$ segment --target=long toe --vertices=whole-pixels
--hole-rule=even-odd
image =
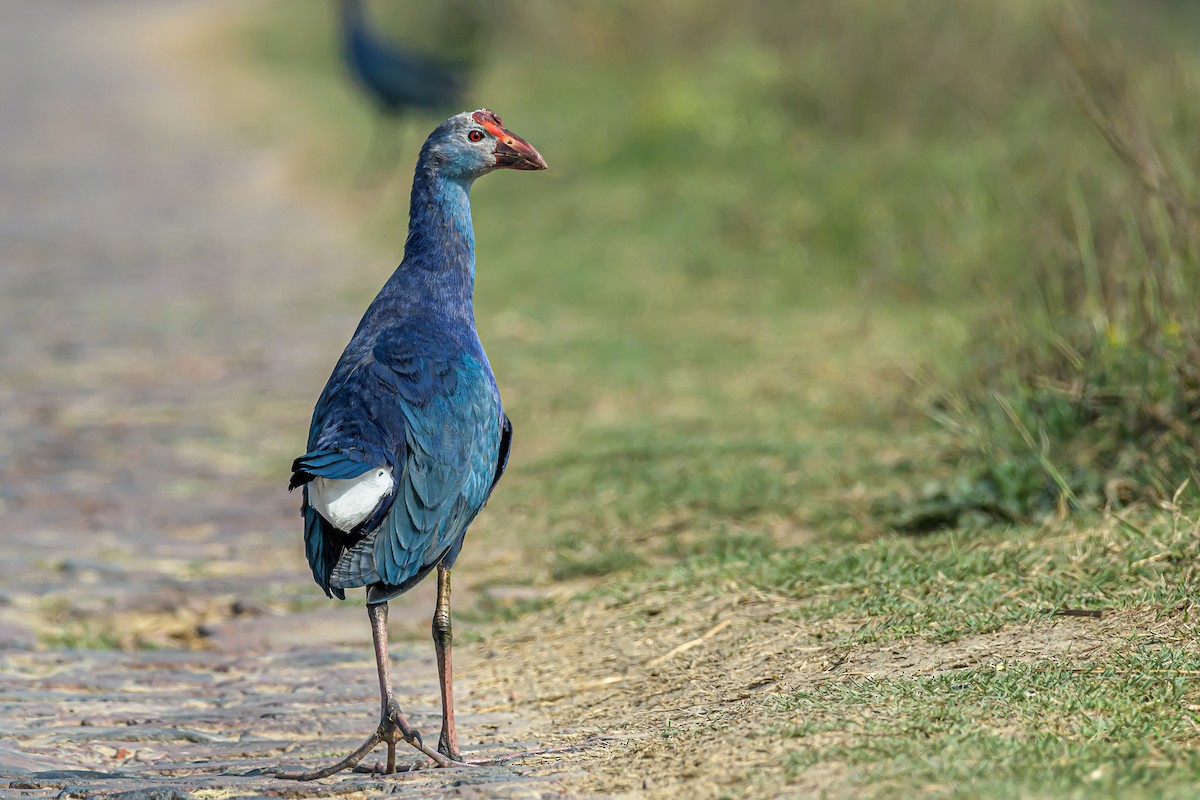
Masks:
[[[429,758],[437,766],[442,768],[468,766],[461,758],[461,755],[457,754],[452,756],[447,754],[439,748],[435,750],[426,744],[418,731],[406,725],[402,727],[397,724],[391,730],[391,735],[401,738],[408,744]]]
[[[319,769],[300,773],[278,770],[275,775],[280,778],[301,781],[317,780],[347,770],[384,774],[395,772],[395,744],[402,738],[415,735],[419,743],[419,735],[412,731],[405,722],[397,706],[393,712],[382,717],[378,726],[372,735],[354,751],[338,762]],[[378,762],[371,768],[361,766],[360,762],[380,743],[386,743],[389,748],[389,761],[387,765]]]

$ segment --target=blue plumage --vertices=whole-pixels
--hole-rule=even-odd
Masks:
[[[341,57],[352,76],[361,88],[383,113],[397,116],[408,110],[440,111],[458,105],[465,89],[467,80],[467,65],[436,60],[396,42],[383,39],[369,28],[361,0],[342,0],[342,24]]]
[[[293,462],[290,488],[303,487],[304,548],[315,580],[328,595],[344,599],[347,588],[365,587],[379,672],[382,714],[378,729],[360,748],[335,765],[287,777],[311,781],[354,766],[381,741],[388,745],[387,773],[395,771],[395,745],[402,738],[442,767],[461,763],[453,712],[451,666],[450,573],[470,524],[483,507],[507,466],[513,428],[503,409],[496,382],[476,331],[473,307],[475,260],[469,194],[474,179],[498,168],[528,170],[547,168],[537,150],[504,128],[495,113],[481,110],[449,118],[428,137],[418,159],[411,196],[409,230],[402,262],[372,302],[333,371],[314,408],[305,454]],[[409,589],[436,567],[439,594],[432,627],[438,664],[443,711],[441,734],[435,751],[407,724],[391,689],[387,650],[387,601]]]
[[[472,299],[475,264],[469,190],[474,178],[500,166],[529,167],[512,155],[514,138],[496,123],[489,126],[506,134],[500,138],[474,118],[483,112],[453,116],[433,133],[422,149],[414,178],[404,259],[373,301],[335,367],[315,407],[308,439],[308,452],[293,463],[292,489],[303,485],[306,553],[316,581],[329,595],[344,598],[344,589],[367,586],[369,602],[382,602],[410,588],[435,565],[453,566],[469,524],[482,508],[505,468],[512,428],[502,406],[495,379],[475,329]],[[392,479],[360,522],[345,530],[323,516],[310,496],[312,480],[333,487],[374,471],[386,470]]]

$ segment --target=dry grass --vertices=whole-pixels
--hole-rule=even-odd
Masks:
[[[938,644],[920,637],[849,647],[842,642],[864,619],[849,617],[800,622],[797,600],[732,588],[717,599],[706,593],[649,592],[635,603],[600,601],[539,613],[516,630],[491,638],[472,660],[473,695],[500,695],[511,699],[502,708],[539,719],[544,741],[579,748],[568,759],[582,772],[570,781],[573,793],[670,799],[684,793],[699,798],[803,796],[847,797],[880,795],[863,785],[872,767],[845,754],[895,722],[885,695],[863,706],[832,701],[805,711],[790,698],[873,682],[905,684],[948,675],[969,683],[982,671],[1052,671],[1083,669],[1114,675],[1105,665],[1115,656],[1154,641],[1189,643],[1195,624],[1144,610],[1110,613],[1102,620],[1057,617]],[[978,736],[981,730],[967,721],[957,735]],[[1189,671],[1176,668],[1162,672],[1185,679]],[[805,767],[796,769],[798,754],[804,754]]]

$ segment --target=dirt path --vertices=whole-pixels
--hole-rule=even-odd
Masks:
[[[356,319],[320,304],[322,293],[343,289],[356,249],[321,219],[287,199],[275,162],[238,146],[198,113],[178,77],[151,56],[153,20],[195,8],[198,0],[0,0],[0,352],[0,676],[0,788],[3,796],[96,795],[160,785],[198,797],[360,795],[391,792],[399,781],[417,797],[557,795],[536,757],[519,766],[456,772],[426,771],[396,779],[345,776],[329,786],[283,785],[256,772],[282,763],[307,765],[349,749],[371,731],[376,699],[365,615],[359,605],[327,603],[306,577],[294,499],[280,485],[288,462],[301,442],[311,403]],[[475,757],[527,748],[528,727],[506,712],[472,713],[503,698],[476,695],[468,651],[460,661],[461,730]],[[438,724],[431,645],[402,642],[394,651],[402,702],[424,731]],[[428,626],[428,597],[420,594],[392,606],[401,634]]]

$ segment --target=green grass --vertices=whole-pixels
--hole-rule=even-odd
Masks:
[[[522,548],[525,574],[508,578],[539,582],[619,571],[705,547],[704,542],[770,525],[786,531],[877,529],[862,497],[843,497],[847,486],[869,478],[873,494],[897,488],[902,481],[870,465],[882,437],[909,451],[906,460],[932,465],[929,451],[909,445],[926,420],[903,405],[908,373],[963,333],[944,308],[907,296],[903,304],[884,303],[866,282],[859,235],[873,220],[852,201],[873,181],[884,187],[912,149],[880,154],[863,140],[844,151],[779,150],[775,137],[785,120],[745,119],[738,108],[721,117],[728,129],[687,128],[707,115],[702,97],[675,98],[696,76],[648,51],[634,55],[635,64],[598,69],[590,59],[549,68],[549,40],[522,44],[522,59],[497,59],[481,73],[473,103],[489,103],[543,151],[552,168],[543,175],[494,175],[477,183],[473,200],[478,245],[477,320],[517,435],[511,467],[473,542],[502,537],[506,549]],[[253,55],[300,102],[284,105],[277,116],[280,138],[302,130],[306,177],[353,209],[381,254],[375,262],[346,268],[346,295],[330,298],[352,310],[365,306],[401,252],[409,160],[430,121],[410,123],[390,191],[352,186],[370,128],[366,110],[348,90],[332,57],[325,3],[295,2],[260,16],[249,34]],[[723,74],[722,103],[763,76],[738,64],[752,55],[747,42],[729,42],[694,66],[705,75]],[[846,213],[865,214],[850,231],[816,243],[841,212],[827,201],[837,194]],[[543,11],[565,24],[582,24],[599,10]],[[640,535],[648,518],[668,533],[648,540]],[[901,188],[872,202],[899,208]],[[780,53],[771,50],[768,73],[781,69]],[[537,73],[536,98],[522,87]],[[637,540],[637,554],[612,556]]]
[[[592,581],[596,591],[635,605],[648,593],[699,590],[713,597],[750,588],[786,599],[799,619],[854,621],[831,645],[848,649],[921,638],[939,644],[1013,625],[1051,622],[1057,610],[1173,610],[1194,595],[1196,552],[1191,492],[1174,493],[1195,469],[1200,313],[1195,219],[1171,204],[1195,192],[1198,61],[1179,42],[1188,11],[1162,1],[1134,14],[1118,2],[1093,3],[1089,42],[1060,45],[1051,26],[1062,5],[1052,0],[918,4],[765,2],[747,7],[707,2],[555,4],[539,0],[497,13],[469,105],[489,105],[539,148],[552,167],[546,174],[489,176],[473,192],[478,249],[477,320],[517,432],[509,471],[463,553],[461,573],[505,585]],[[790,737],[787,767],[796,780],[814,763],[848,764],[878,796],[1191,797],[1197,783],[1191,641],[1154,648],[1139,641],[1100,660],[979,667],[949,675],[832,682],[763,710]],[[258,134],[290,145],[305,184],[357,224],[380,258],[344,268],[344,290],[318,300],[362,309],[401,254],[410,159],[433,119],[410,122],[396,145],[394,185],[355,187],[371,124],[364,107],[347,89],[334,59],[325,0],[276,0],[253,12],[242,40],[250,63],[275,89]],[[414,40],[445,21],[411,4],[390,4],[380,21]],[[542,600],[473,608],[474,619],[510,620],[548,605]],[[1092,120],[1070,96],[1071,79],[1098,105]],[[1164,164],[1162,185],[1146,189],[1145,164]],[[1114,146],[1096,132],[1106,119],[1122,131]],[[1123,522],[1102,511],[1132,505]]]
[[[1194,797],[1200,782],[1200,662],[1193,606],[1200,548],[1194,519],[1142,513],[1127,520],[1088,518],[1041,528],[942,532],[918,537],[887,535],[863,543],[825,542],[779,551],[761,539],[731,540],[724,549],[694,555],[681,565],[606,584],[595,591],[625,607],[638,607],[647,595],[662,598],[706,594],[712,598],[766,595],[792,620],[838,623],[813,639],[835,664],[861,653],[928,649],[931,659],[900,673],[861,678],[854,667],[822,674],[815,689],[773,696],[743,711],[785,740],[784,768],[791,781],[804,782],[808,772],[839,775],[831,796],[1005,798]],[[1077,623],[1085,629],[1115,625],[1089,643],[1049,649],[1038,641],[1065,623],[1064,612],[1097,614]],[[1006,637],[957,651],[952,648],[966,637],[986,637],[1000,631]],[[798,670],[813,648],[796,657]],[[763,634],[778,636],[778,623]]]
[[[1052,231],[1058,245],[1033,249],[1028,267],[1034,279],[1007,290],[1008,303],[982,318],[973,352],[979,360],[973,379],[960,383],[956,421],[986,462],[1009,464],[1009,474],[1041,475],[1017,480],[1009,500],[1029,513],[1045,513],[1052,496],[1078,507],[1120,506],[1139,501],[1165,499],[1197,474],[1197,438],[1193,430],[1200,417],[1200,379],[1195,366],[1200,347],[1200,207],[1193,200],[1200,164],[1190,131],[1194,117],[1197,63],[1163,60],[1159,48],[1171,40],[1166,24],[1151,36],[1088,23],[1072,12],[1056,17],[1064,83],[1076,106],[1112,150],[1103,164],[1120,170],[1094,168],[1065,179],[1061,198],[1044,210],[1043,233]],[[1124,53],[1113,43],[1120,38],[1128,47]]]
[[[1195,565],[1200,554],[1192,520],[1173,525],[1169,521],[1150,517],[1141,526],[1111,521],[1091,527],[1081,523],[1044,530],[1020,529],[971,532],[949,531],[917,538],[889,535],[858,544],[825,541],[801,548],[769,549],[761,538],[726,541],[723,548],[661,571],[656,581],[659,589],[705,586],[717,593],[753,588],[804,601],[798,613],[807,619],[855,618],[861,622],[837,643],[856,644],[918,636],[942,642],[1036,620],[1048,620],[1063,610],[1167,609],[1190,602],[1195,586]],[[602,592],[633,602],[641,591],[639,582],[606,585]]]
[[[838,504],[818,481],[801,489],[805,525],[952,526],[973,515],[1009,522],[1036,519],[1069,494],[1083,506],[1169,495],[1189,474],[1193,441],[1161,434],[1191,425],[1197,393],[1189,369],[1198,319],[1187,301],[1200,287],[1153,195],[1148,197],[1064,89],[1062,48],[1050,26],[1060,2],[981,3],[969,13],[946,2],[890,11],[859,0],[834,7],[775,2],[743,10],[714,5],[598,3],[582,8],[522,3],[489,20],[485,59],[468,102],[493,105],[543,150],[552,167],[544,176],[493,176],[476,187],[479,325],[528,455],[513,470],[596,449],[593,443],[651,436],[667,473],[678,445],[719,451],[771,440],[826,451],[834,464],[870,462],[834,449],[864,428],[874,440],[907,433],[906,384],[894,372],[923,373],[935,379],[908,412],[930,399],[950,441],[951,468],[921,470],[930,506],[868,512]],[[302,138],[306,174],[342,196],[389,261],[399,257],[408,166],[430,120],[410,121],[395,146],[395,192],[354,189],[371,124],[367,108],[348,88],[335,59],[330,9],[320,0],[301,0],[259,14],[245,39],[255,59],[294,100],[274,115],[274,137]],[[1123,33],[1133,68],[1086,52],[1076,69],[1105,114],[1166,144],[1134,155],[1163,161],[1174,193],[1189,190],[1189,74],[1157,55],[1173,35],[1169,9],[1147,22],[1114,3],[1093,4],[1099,38]],[[450,16],[407,6],[379,7],[380,23],[413,40],[437,40]],[[361,308],[386,272],[348,272],[346,305]],[[660,508],[646,495],[628,507],[637,516]],[[809,463],[805,476],[828,475],[824,459]]]
[[[788,768],[797,776],[817,763],[835,763],[852,768],[870,798],[909,797],[916,785],[926,797],[997,798],[1054,797],[1193,797],[1200,774],[1200,724],[1195,707],[1200,694],[1197,654],[1182,648],[1131,642],[1130,651],[1095,662],[1037,665],[1001,662],[924,677],[848,681],[778,699],[777,717],[795,721],[783,734],[789,738]]]
[[[52,632],[44,632],[39,635],[39,644],[50,649],[87,650],[120,650],[129,649],[126,642],[114,633],[104,630],[97,630],[87,625],[80,624],[71,626]],[[155,649],[140,641],[137,646],[141,649]]]

